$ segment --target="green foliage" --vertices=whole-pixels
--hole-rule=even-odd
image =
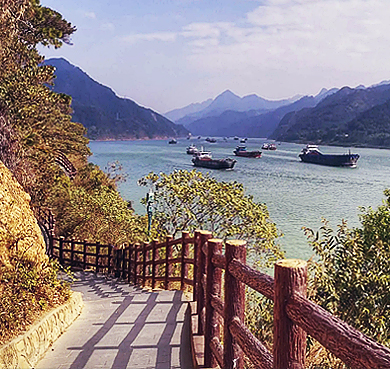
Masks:
[[[85,160],[90,151],[86,145],[88,141],[84,136],[85,130],[80,124],[71,122],[70,97],[52,92],[47,86],[53,79],[54,68],[40,65],[44,59],[37,53],[36,44],[59,46],[67,41],[75,29],[56,12],[40,5],[38,0],[28,1],[11,1],[3,0],[0,18],[0,58],[2,67],[0,71],[0,111],[2,143],[8,150],[2,149],[0,158],[8,167],[31,196],[34,205],[44,205],[48,192],[59,169],[54,161],[57,150]]]
[[[387,198],[383,205],[376,210],[369,208],[362,208],[361,220],[362,228],[348,229],[344,220],[336,232],[331,229],[326,221],[317,234],[310,230],[306,229],[311,244],[318,258],[310,264],[310,270],[312,274],[310,288],[312,296],[316,302],[354,327],[381,343],[388,345],[390,344],[390,252],[390,191],[386,189],[385,194]]]
[[[193,231],[197,229],[202,229],[211,231],[215,237],[223,239],[245,239],[248,243],[248,250],[254,252],[253,258],[262,266],[268,266],[277,259],[281,258],[283,254],[275,241],[278,234],[275,224],[270,220],[268,211],[265,204],[256,203],[251,196],[245,195],[243,185],[237,182],[220,182],[208,175],[194,170],[190,171],[178,170],[170,174],[159,173],[159,175],[152,173],[139,181],[139,185],[150,186],[154,188],[155,196],[153,222],[153,237],[160,237],[169,234],[175,235],[182,230]],[[146,204],[146,197],[142,202]]]
[[[44,312],[50,308],[63,304],[70,296],[69,284],[63,280],[56,278],[59,271],[59,264],[53,261],[48,262],[38,268],[29,264],[24,260],[11,260],[12,264],[12,268],[0,267],[0,292],[1,296],[0,303],[0,345],[11,339],[22,331]]]
[[[245,322],[246,325],[255,336],[272,352],[273,336],[273,302],[259,293],[247,287],[246,293]]]
[[[52,189],[49,201],[55,213],[58,234],[67,237],[73,237],[80,240],[87,239],[94,242],[100,242],[105,244],[120,245],[124,243],[140,242],[146,238],[146,231],[147,227],[146,218],[135,214],[126,201],[122,199],[116,189],[115,182],[93,164],[89,164],[81,169],[75,179],[71,180],[65,176],[59,176]]]

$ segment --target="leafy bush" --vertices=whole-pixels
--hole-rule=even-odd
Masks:
[[[147,227],[146,217],[135,214],[127,201],[123,200],[116,189],[115,181],[111,179],[95,165],[89,164],[81,168],[74,181],[63,175],[57,178],[56,183],[51,190],[51,195],[48,200],[55,215],[57,233],[62,236],[75,238],[79,240],[87,239],[94,242],[100,242],[105,244],[120,245],[127,243],[139,242],[145,240]]]
[[[22,260],[12,260],[13,267],[0,267],[0,292],[1,296],[0,303],[0,345],[8,341],[23,331],[39,317],[43,313],[51,308],[58,306],[62,304],[70,298],[70,291],[68,282],[58,279],[57,275],[60,269],[59,264],[53,261],[48,262],[40,267],[34,266]]]
[[[363,228],[349,229],[344,221],[334,233],[326,221],[317,236],[311,235],[311,243],[319,259],[310,263],[310,270],[313,276],[311,280],[311,287],[313,298],[317,303],[349,324],[381,343],[390,345],[390,257],[388,229],[390,225],[390,214],[387,203],[376,211],[368,208],[361,217]]]

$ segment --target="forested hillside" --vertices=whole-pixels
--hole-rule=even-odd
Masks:
[[[72,97],[73,121],[81,122],[87,130],[87,137],[93,139],[147,139],[185,136],[189,133],[183,126],[175,124],[166,118],[150,109],[139,106],[132,100],[118,97],[110,88],[95,81],[79,68],[74,66],[63,58],[46,60],[45,65],[51,65],[55,67],[55,77],[52,88],[56,93],[64,93]]]
[[[374,87],[353,89],[345,87],[334,94],[326,98],[312,108],[308,108],[285,115],[271,137],[277,140],[284,141],[305,143],[338,144],[379,147],[389,147],[389,117],[390,85],[385,84]]]
[[[54,67],[42,64],[43,58],[37,51],[37,44],[57,48],[69,42],[75,28],[58,13],[51,9],[41,6],[38,1],[18,0],[2,2],[0,25],[0,56],[1,60],[0,79],[0,159],[12,172],[18,181],[30,195],[33,207],[53,209],[56,220],[56,234],[66,236],[71,234],[77,237],[101,239],[111,243],[122,242],[124,238],[133,236],[125,230],[132,221],[135,233],[139,228],[135,223],[142,220],[131,211],[116,191],[115,179],[106,175],[97,167],[87,162],[90,153],[84,127],[72,121],[71,97],[62,93],[56,93],[49,88],[54,79]],[[58,163],[57,159],[60,154],[66,156],[75,168],[75,175],[69,176]],[[105,228],[117,223],[110,234]],[[115,208],[115,215],[111,214]],[[106,237],[113,237],[110,241]],[[92,216],[95,221],[91,223]]]

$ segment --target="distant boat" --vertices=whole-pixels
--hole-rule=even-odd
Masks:
[[[213,159],[211,155],[211,153],[207,153],[203,152],[193,156],[192,163],[193,161],[194,166],[207,168],[210,169],[231,169],[235,166],[236,160],[230,158],[220,159]]]
[[[238,145],[236,148],[233,152],[236,156],[246,157],[250,157],[255,158],[261,157],[261,151],[256,150],[252,151],[247,151],[246,146]]]
[[[262,149],[265,150],[276,150],[277,148],[275,144],[273,143],[265,143],[262,145]]]
[[[206,140],[207,142],[211,143],[215,143],[217,140],[215,138],[211,138],[207,137]]]
[[[177,140],[173,138],[173,140],[172,138],[169,142],[169,144],[177,144]]]
[[[235,140],[239,140],[239,137],[235,136],[234,139]]]
[[[246,143],[247,139],[248,138],[242,138],[244,139],[240,139],[240,143]]]
[[[317,145],[307,145],[304,147],[298,157],[304,162],[317,164],[331,166],[344,167],[348,167],[355,168],[357,165],[357,161],[360,157],[359,154],[351,154],[351,151],[347,154],[322,154],[319,150]]]
[[[188,146],[186,150],[187,154],[192,155],[193,155],[199,152],[198,148],[193,144],[189,146]]]

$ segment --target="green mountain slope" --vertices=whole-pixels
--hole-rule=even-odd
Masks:
[[[308,108],[285,115],[272,135],[273,139],[284,141],[307,143],[308,142],[326,144],[341,144],[354,141],[354,145],[369,145],[370,140],[366,134],[358,136],[356,127],[360,126],[365,113],[371,110],[370,117],[371,122],[377,122],[378,126],[375,128],[374,124],[371,128],[369,121],[365,118],[366,129],[370,131],[374,130],[375,134],[379,134],[378,127],[383,128],[382,120],[388,115],[386,102],[390,99],[390,85],[382,85],[365,89],[360,88],[356,89],[345,87],[334,94],[329,96],[312,108]],[[374,107],[383,105],[382,109],[374,109]]]
[[[49,59],[44,63],[52,65],[56,68],[56,78],[54,81],[54,91],[72,96],[73,120],[82,123],[87,129],[87,136],[92,139],[147,139],[185,136],[189,133],[183,126],[175,124],[166,118],[150,109],[145,108],[128,99],[120,98],[109,88],[95,81],[79,68],[74,66],[64,59],[61,58],[57,59]]]

